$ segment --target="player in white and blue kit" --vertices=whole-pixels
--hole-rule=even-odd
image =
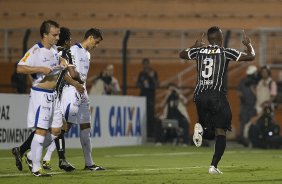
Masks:
[[[55,89],[58,76],[61,70],[65,69],[67,67],[67,63],[65,59],[60,58],[55,47],[54,47],[58,40],[60,31],[59,24],[51,20],[43,22],[40,28],[41,42],[34,45],[23,57],[18,64],[17,71],[19,73],[28,74],[32,74],[33,81],[30,96],[28,112],[28,127],[36,129],[31,145],[32,161],[32,172],[34,176],[51,176],[42,171],[40,162],[42,154],[43,144],[49,128],[51,133],[51,140],[53,140],[60,132],[62,124],[62,116],[58,115],[62,112],[56,102],[56,94]]]
[[[69,63],[68,68],[61,71],[57,79],[56,85],[57,99],[57,104],[60,105],[60,98],[65,81],[74,86],[79,93],[81,93],[84,91],[84,87],[82,86],[83,82],[80,80],[78,72],[75,71],[75,66],[73,65],[72,58],[70,51],[71,38],[71,34],[69,29],[61,26],[60,31],[59,39],[57,43],[57,51],[60,57],[64,58]],[[65,129],[62,127],[61,132],[51,145],[49,146],[43,159],[42,167],[46,170],[51,170],[50,160],[53,151],[57,147],[59,159],[59,165],[60,169],[67,171],[72,171],[76,168],[70,164],[65,158],[65,146],[64,135]],[[22,157],[25,153],[25,156],[25,160],[31,171],[33,165],[31,160],[32,156],[31,152],[26,153],[25,152],[30,149],[31,143],[34,136],[35,131],[33,131],[28,138],[23,144],[18,147],[14,147],[12,150],[12,154],[14,155],[16,161],[16,165],[19,171],[22,171]],[[49,133],[43,144],[46,148],[51,141],[47,139],[51,137]],[[53,118],[56,122],[58,118],[61,119],[62,113],[57,112]]]
[[[92,147],[90,137],[90,127],[91,129],[90,120],[90,112],[88,95],[86,90],[80,95],[75,88],[70,85],[66,85],[63,90],[62,95],[62,102],[63,114],[67,122],[70,124],[76,123],[80,125],[80,139],[84,154],[85,162],[85,170],[103,170],[105,169],[97,165],[93,162],[91,154],[92,154]],[[75,44],[70,49],[74,59],[74,64],[76,68],[80,75],[80,77],[84,83],[84,88],[86,89],[86,81],[88,72],[90,65],[90,55],[89,51],[95,48],[103,39],[100,30],[92,28],[85,33],[84,40],[80,43]]]

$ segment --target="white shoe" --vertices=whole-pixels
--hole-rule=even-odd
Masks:
[[[219,169],[214,167],[215,166],[210,166],[208,172],[210,174],[223,174]]]
[[[202,143],[203,129],[201,125],[202,124],[196,123],[194,127],[193,141],[196,146],[199,147],[203,144]]]

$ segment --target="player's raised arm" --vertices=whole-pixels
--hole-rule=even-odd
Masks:
[[[255,52],[251,43],[251,42],[250,38],[246,36],[244,29],[242,32],[243,36],[243,40],[242,42],[246,47],[247,49],[245,54],[243,51],[239,59],[237,60],[240,61],[253,61],[255,58]]]

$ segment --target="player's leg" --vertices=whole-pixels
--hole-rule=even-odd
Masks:
[[[63,126],[61,132],[58,136],[56,140],[55,138],[55,142],[56,146],[59,159],[65,159],[65,142],[64,135],[66,131],[65,132],[67,124],[64,119],[63,121]]]
[[[85,170],[105,170],[105,169],[95,164],[92,159],[92,147],[90,135],[90,131],[91,127],[90,122],[91,122],[90,115],[89,103],[87,93],[85,101],[81,103],[80,108],[78,112],[78,122],[80,125],[80,140],[84,154],[85,162]]]
[[[22,154],[23,156],[25,152],[30,149],[31,143],[34,136],[35,131],[33,131],[29,136],[25,142],[19,147],[20,149],[21,156]]]
[[[48,170],[52,170],[51,161],[50,163],[52,155],[52,154],[56,148],[55,139],[47,148],[45,155],[43,158],[43,160],[42,165],[43,169]]]
[[[226,130],[218,128],[216,128],[215,131],[216,136],[215,140],[214,153],[209,171],[210,174],[222,174],[222,173],[217,167],[220,160],[224,153],[226,145]]]
[[[63,124],[62,121],[63,117],[62,119],[61,103],[58,97],[56,99],[54,107],[54,112],[52,118],[51,128],[50,130],[52,133],[48,138],[46,142],[45,140],[44,147],[48,146],[45,156],[43,158],[43,164],[42,162],[43,169],[47,170],[51,170],[52,169],[51,164],[51,158],[52,154],[56,147],[55,141],[57,137],[61,134],[60,130]]]
[[[53,141],[56,137],[57,136],[53,136],[50,132],[49,130],[48,130],[45,136],[44,142],[42,143],[42,147],[45,148],[49,149],[52,145],[53,144],[55,148],[54,141]],[[25,153],[25,161],[29,168],[32,173],[33,164],[32,159],[33,158],[32,153],[30,150],[26,155]],[[47,167],[46,160],[50,160],[49,156],[44,155],[46,156],[43,159],[43,168],[49,170],[52,168],[45,168]],[[55,149],[54,147],[53,149]],[[50,156],[51,158],[51,155]]]
[[[52,123],[53,116],[54,112],[55,100],[55,92],[52,90],[48,90],[36,88],[33,87],[31,91],[31,97],[29,102],[28,123],[28,127],[32,127],[36,128],[36,130],[31,144],[32,164],[32,172],[34,176],[51,176],[51,175],[44,173],[41,167],[41,160],[44,140],[46,146],[49,146],[52,141],[55,137],[54,131],[51,128],[52,134],[47,138],[46,136],[49,131],[50,123]]]
[[[16,162],[16,166],[20,172],[21,170],[22,172],[22,158],[25,152],[30,149],[31,143],[34,136],[35,131],[33,131],[29,136],[27,139],[21,146],[12,148],[12,154],[14,155]]]
[[[93,165],[92,154],[92,146],[90,138],[90,123],[84,123],[80,124],[80,140],[84,155],[85,163],[85,167],[89,167]]]
[[[211,174],[222,174],[222,172],[217,168],[218,164],[222,157],[224,153],[226,146],[226,132],[227,130],[231,130],[231,123],[232,115],[231,110],[229,104],[225,95],[221,94],[220,93],[217,100],[217,104],[214,106],[216,107],[211,115],[210,119],[213,123],[215,130],[215,140],[214,153],[209,170],[210,175]]]
[[[65,86],[62,93],[61,106],[63,114],[64,120],[68,123],[64,123],[64,127],[65,131],[62,131],[58,138],[55,142],[56,144],[57,149],[59,158],[59,165],[60,169],[62,169],[66,171],[72,171],[76,168],[68,162],[65,157],[65,144],[64,133],[69,131],[68,130],[71,128],[72,124],[77,123],[77,116],[79,108],[78,107],[81,101],[80,95],[76,91],[76,89],[72,86],[67,86],[69,85]]]
[[[64,122],[64,130],[61,130],[61,134],[55,140],[56,147],[57,149],[59,160],[59,168],[68,172],[75,170],[75,167],[66,160],[65,155],[65,140],[64,136],[65,132],[68,132],[72,125],[73,124],[69,123]]]
[[[45,139],[46,133],[47,135],[47,130],[45,129],[37,128],[32,141],[31,146],[31,150],[32,158],[31,156],[32,164],[32,173],[36,176],[40,176],[41,166],[41,159],[43,147],[43,143]]]
[[[205,118],[207,113],[205,107],[205,102],[206,100],[203,95],[200,94],[196,99],[195,103],[196,103],[197,112],[198,118],[198,123],[195,124],[194,127],[193,141],[196,146],[199,147],[202,145],[203,139],[203,135],[204,131],[202,125],[205,122],[206,118]]]
[[[55,141],[56,146],[58,154],[59,159],[65,159],[65,140],[64,136],[65,132],[68,132],[72,125],[71,123],[67,123],[64,119],[63,117],[63,126],[61,132]]]

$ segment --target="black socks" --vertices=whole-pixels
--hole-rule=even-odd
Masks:
[[[60,159],[65,159],[65,140],[64,135],[65,131],[63,130],[61,130],[61,134],[55,139],[55,142],[59,158]]]
[[[20,146],[20,154],[23,155],[24,155],[25,152],[30,149],[32,140],[33,140],[34,135],[35,131],[33,131],[29,136],[25,142]]]
[[[226,144],[226,136],[221,135],[217,135],[219,136],[216,136],[216,140],[214,149],[215,149],[213,157],[211,164],[212,165],[217,168],[217,166],[225,150]]]

